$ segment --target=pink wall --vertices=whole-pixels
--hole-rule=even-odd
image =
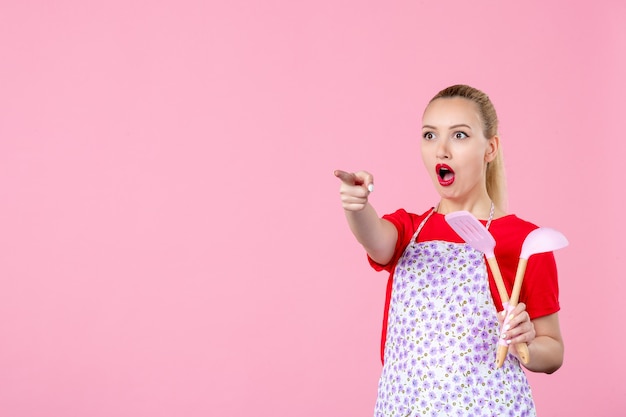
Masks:
[[[0,8],[0,415],[16,417],[55,416],[371,416],[379,371],[378,348],[385,277],[370,270],[344,222],[332,169],[367,169],[376,174],[375,204],[382,214],[400,206],[420,211],[436,201],[418,155],[418,129],[423,105],[439,88],[457,82],[471,83],[489,92],[498,109],[509,179],[511,212],[565,232],[572,245],[556,254],[561,274],[562,327],[566,340],[566,364],[555,375],[530,375],[540,416],[623,416],[626,411],[626,358],[622,353],[621,299],[626,288],[622,271],[625,223],[618,200],[623,198],[624,118],[626,33],[623,26],[624,1],[573,2],[425,1],[125,1],[4,1]]]

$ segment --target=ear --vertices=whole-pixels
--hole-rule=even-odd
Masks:
[[[493,137],[488,140],[488,145],[486,149],[485,156],[485,162],[489,163],[489,162],[493,161],[496,157],[499,149],[499,138],[496,134]]]

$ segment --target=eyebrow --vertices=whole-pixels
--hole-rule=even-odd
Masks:
[[[451,126],[450,125],[449,129],[455,129],[464,127],[470,130],[472,130],[470,126],[466,124],[456,124]],[[423,125],[422,129],[429,129],[436,130],[437,128],[433,126],[429,125]]]

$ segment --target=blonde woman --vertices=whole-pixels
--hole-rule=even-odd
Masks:
[[[444,214],[461,210],[470,211],[487,226],[497,242],[495,254],[510,294],[523,240],[537,226],[505,211],[505,187],[497,117],[493,104],[484,92],[466,85],[455,85],[440,91],[428,104],[423,115],[421,154],[424,165],[440,197],[436,205],[422,214],[414,214],[401,209],[391,214],[380,217],[368,200],[374,184],[373,175],[364,171],[356,172],[334,171],[341,181],[340,196],[349,226],[357,240],[364,248],[373,268],[389,272],[382,342],[383,366],[374,416],[536,416],[532,394],[514,345],[523,342],[528,344],[531,361],[524,367],[533,372],[553,373],[562,365],[563,346],[558,317],[559,307],[557,273],[553,253],[538,254],[529,259],[519,304],[511,313],[513,318],[501,334],[502,308],[493,279],[482,254],[466,245],[445,221]],[[496,351],[499,338],[511,345],[510,352],[501,368],[495,367]]]

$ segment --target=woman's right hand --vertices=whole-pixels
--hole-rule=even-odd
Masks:
[[[341,180],[340,192],[343,209],[347,211],[361,211],[367,206],[369,194],[374,190],[373,177],[369,172],[361,171],[355,173],[351,173],[340,170],[335,170],[334,175]]]
[[[373,190],[373,177],[370,173],[363,171],[353,173],[337,170],[333,174],[341,180],[340,193],[345,215],[351,230],[359,243],[364,247],[371,259],[384,266],[392,259],[398,235],[396,227],[388,220],[379,218],[374,208],[368,202],[368,198]]]

